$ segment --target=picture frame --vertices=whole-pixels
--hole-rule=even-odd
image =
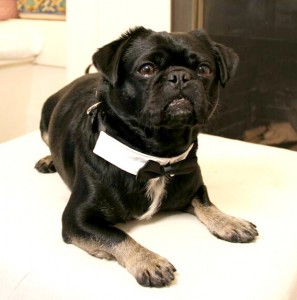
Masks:
[[[17,0],[17,5],[19,13],[20,18],[33,19],[57,20],[66,20],[66,0]]]

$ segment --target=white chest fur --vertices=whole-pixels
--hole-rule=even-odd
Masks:
[[[151,204],[147,212],[138,218],[140,220],[148,219],[152,217],[158,210],[162,202],[162,200],[166,194],[166,184],[168,180],[168,177],[164,176],[161,177],[152,179],[150,179],[147,183],[147,187],[146,196],[151,200]]]

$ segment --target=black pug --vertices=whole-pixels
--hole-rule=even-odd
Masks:
[[[93,57],[93,63],[100,72],[86,75],[66,86],[48,99],[43,107],[41,125],[42,138],[49,146],[51,155],[40,160],[35,166],[39,171],[45,173],[57,171],[72,192],[62,218],[64,242],[76,245],[96,257],[116,260],[130,272],[141,285],[155,287],[167,286],[174,280],[176,268],[165,259],[142,246],[114,225],[134,219],[148,219],[159,211],[176,210],[192,213],[217,237],[228,241],[244,243],[253,241],[258,234],[255,224],[226,215],[213,205],[209,199],[197,160],[197,135],[212,115],[218,103],[220,85],[224,86],[233,75],[238,63],[238,57],[233,50],[213,41],[202,31],[197,30],[186,33],[155,32],[141,27],[126,32],[118,39],[98,50]]]

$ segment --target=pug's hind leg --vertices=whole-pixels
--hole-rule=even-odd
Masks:
[[[231,242],[245,243],[252,242],[258,236],[258,232],[255,225],[248,221],[230,216],[226,214],[219,210],[216,206],[211,203],[208,196],[206,186],[202,185],[197,193],[197,197],[192,200],[193,212],[202,223],[206,225],[210,232],[218,238]]]
[[[39,160],[35,165],[35,167],[39,172],[44,173],[52,173],[56,172],[56,171],[51,155],[49,155]]]

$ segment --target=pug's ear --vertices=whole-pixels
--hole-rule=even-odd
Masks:
[[[124,49],[125,39],[119,39],[117,40],[112,42],[106,45],[101,48],[99,48],[97,52],[95,52],[92,58],[93,64],[97,69],[98,70],[102,72],[104,76],[113,86],[117,79],[117,71],[120,58],[123,47]]]
[[[103,73],[104,77],[113,85],[116,83],[118,75],[118,69],[120,61],[126,47],[130,40],[137,37],[142,34],[146,34],[151,33],[151,30],[146,29],[143,27],[138,27],[129,30],[125,33],[118,39],[98,49],[98,51],[92,56],[93,63],[96,68]]]
[[[194,30],[189,33],[193,35],[201,41],[203,41],[207,44],[212,48],[213,53],[218,70],[218,76],[222,86],[224,87],[226,84],[235,73],[239,62],[239,58],[237,54],[232,49],[227,47],[222,44],[214,42],[209,37],[204,30]]]
[[[213,42],[213,49],[216,62],[219,72],[219,78],[222,86],[224,87],[228,81],[232,78],[236,71],[239,62],[239,58],[237,54],[234,51],[234,50],[223,45],[222,44]]]

